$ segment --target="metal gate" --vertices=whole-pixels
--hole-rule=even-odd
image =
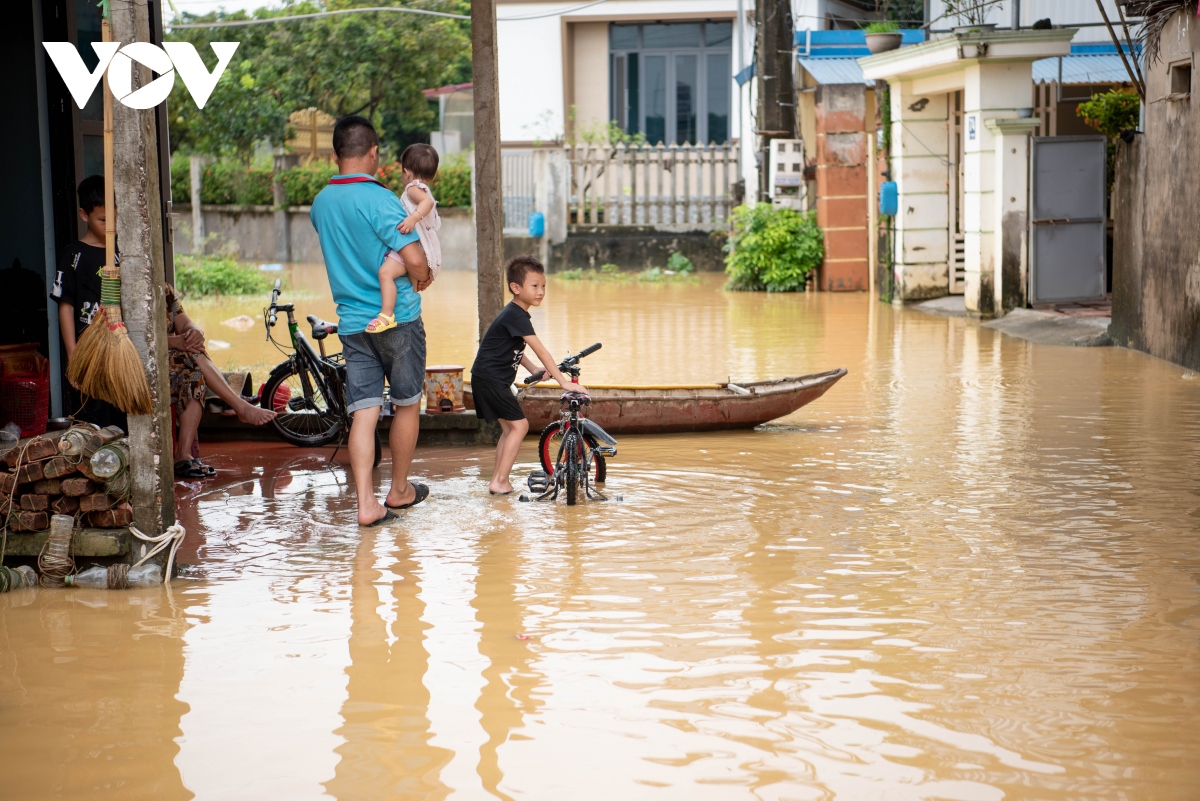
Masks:
[[[535,198],[533,150],[503,150],[501,155],[502,159],[502,193],[503,231],[507,234],[524,234],[528,232],[529,216],[534,210]]]
[[[1102,300],[1107,296],[1106,277],[1105,199],[1106,187],[1106,139],[1102,136],[1060,136],[1032,138],[1030,190],[1029,295],[1031,304]]]

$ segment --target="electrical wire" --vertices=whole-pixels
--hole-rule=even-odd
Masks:
[[[210,22],[181,23],[165,22],[164,26],[173,30],[180,29],[197,29],[235,27],[325,18],[354,13],[377,12],[407,13],[470,21],[470,16],[402,6],[383,6],[342,9],[304,14],[237,20],[225,20]],[[592,0],[592,2],[552,12],[511,17],[497,17],[497,21],[522,21],[558,17],[601,4],[609,0]]]

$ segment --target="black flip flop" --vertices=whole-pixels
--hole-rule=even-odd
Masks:
[[[177,479],[186,479],[190,480],[205,479],[212,477],[208,472],[199,467],[191,460],[181,460],[174,463],[174,477]]]
[[[410,508],[420,503],[428,497],[429,493],[429,489],[426,485],[409,481],[410,485],[414,488],[415,496],[414,500],[408,503],[397,506],[393,506],[385,502],[384,504],[387,509],[394,510],[398,510]]]
[[[384,515],[378,519],[370,523],[364,524],[362,523],[358,524],[362,527],[377,527],[385,523],[398,519],[397,515],[390,511],[385,511]]]
[[[197,458],[192,460],[193,465],[205,472],[207,477],[213,477],[217,475],[217,470],[210,465]]]

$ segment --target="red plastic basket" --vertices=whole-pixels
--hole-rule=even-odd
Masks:
[[[42,434],[46,431],[49,412],[50,383],[48,362],[43,361],[40,372],[5,373],[0,363],[0,427],[14,421],[21,429],[21,437],[28,437]]]

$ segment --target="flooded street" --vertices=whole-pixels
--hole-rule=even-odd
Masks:
[[[776,378],[846,366],[850,374],[811,407],[750,433],[622,437],[606,489],[624,500],[565,507],[487,496],[490,449],[419,449],[413,471],[431,484],[431,498],[382,530],[355,526],[346,459],[275,443],[202,444],[220,477],[177,487],[187,569],[168,591],[19,590],[0,597],[0,797],[119,799],[719,799],[955,799],[1197,799],[1200,782],[1200,376],[1131,350],[1039,347],[966,322],[873,304],[863,295],[726,294],[715,275],[682,285],[552,283],[533,324],[555,356],[601,340],[605,348],[583,362],[583,382],[683,383]],[[211,338],[230,344],[212,354],[220,366],[255,366],[256,385],[282,357],[263,341],[260,299],[184,302]],[[425,297],[430,363],[470,364],[475,347],[474,274],[445,272]],[[296,268],[286,283],[299,313],[334,317],[319,268]],[[523,482],[537,459],[528,439],[514,474]],[[256,321],[246,332],[221,324],[244,313]]]

